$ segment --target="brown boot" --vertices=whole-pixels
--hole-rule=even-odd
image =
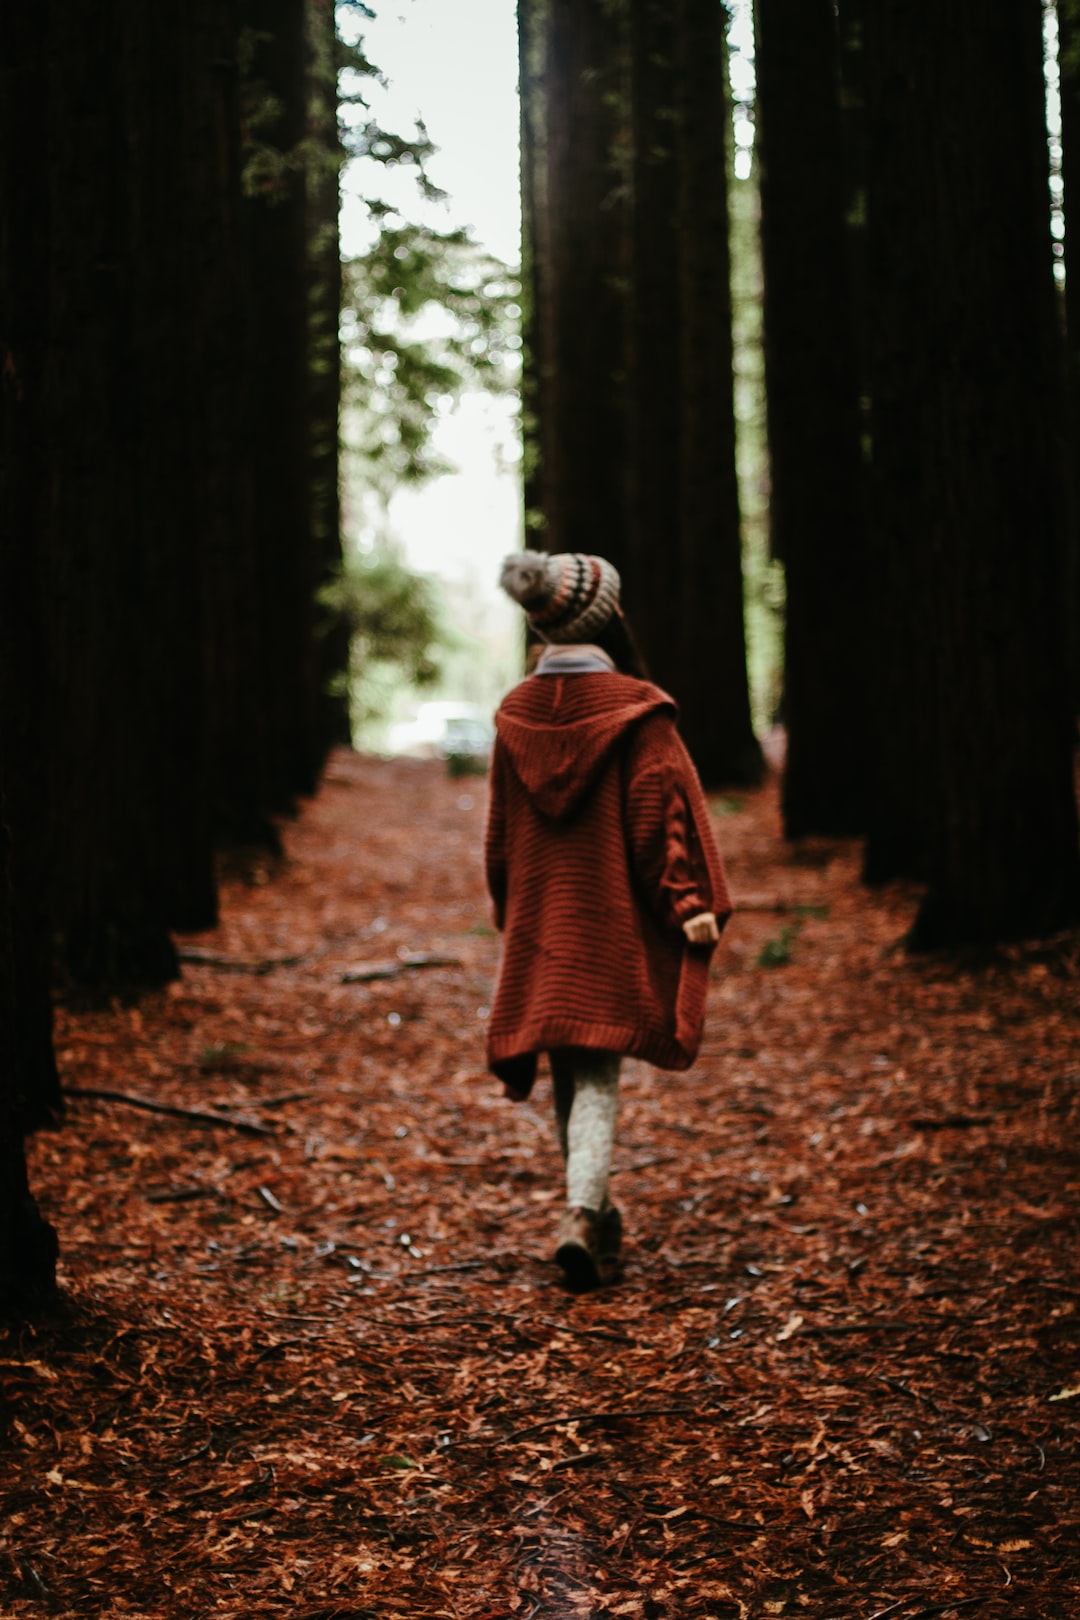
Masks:
[[[567,1209],[560,1220],[555,1259],[562,1269],[569,1286],[578,1291],[597,1287],[600,1281],[600,1218],[595,1211],[580,1207]]]
[[[616,1268],[621,1250],[623,1230],[621,1212],[612,1204],[607,1204],[600,1213],[598,1229],[598,1258],[600,1269],[605,1276]]]

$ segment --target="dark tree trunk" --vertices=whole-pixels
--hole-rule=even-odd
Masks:
[[[534,186],[528,186],[532,227],[530,307],[535,311],[534,343],[539,487],[545,520],[541,540],[546,549],[600,552],[622,567],[625,548],[625,427],[620,393],[624,378],[624,323],[625,193],[619,167],[618,142],[622,121],[620,20],[605,0],[520,0],[528,47],[534,54],[542,110],[536,119],[526,110],[530,135],[522,156],[533,164]]]
[[[46,207],[47,106],[44,94],[48,11],[44,6],[5,10],[0,18],[0,229],[0,1314],[50,1299],[55,1283],[56,1238],[39,1214],[28,1187],[23,1143],[27,1133],[50,1123],[60,1112],[60,1095],[52,1043],[49,934],[45,903],[48,885],[49,830],[44,751],[44,653],[40,571],[44,518],[42,448],[42,387],[49,313],[47,280],[40,272],[48,251],[49,219]]]
[[[653,675],[681,702],[683,730],[707,780],[747,782],[760,777],[761,755],[751,726],[746,672],[735,460],[725,134],[728,103],[723,9],[708,0],[635,0],[627,7],[554,0],[520,0],[526,290],[526,506],[547,550],[601,551],[620,568],[625,606]]]
[[[844,189],[843,206],[848,263],[847,280],[851,302],[846,323],[853,343],[858,384],[860,431],[864,442],[869,436],[869,391],[867,345],[867,168],[865,14],[869,0],[836,0],[841,143],[843,148]]]
[[[201,384],[201,407],[194,420],[202,500],[203,606],[209,801],[215,835],[224,842],[274,845],[278,839],[270,816],[269,718],[259,677],[264,654],[260,620],[260,583],[253,525],[251,394],[246,368],[249,349],[243,228],[237,0],[200,0],[188,12],[191,27],[185,43],[195,60],[192,150],[187,154],[193,198],[194,283],[190,289],[194,313],[193,351]]]
[[[339,479],[339,412],[341,372],[339,333],[342,288],[339,234],[339,170],[343,155],[338,130],[337,73],[337,38],[333,0],[306,0],[310,69],[308,92],[310,155],[308,165],[309,338],[312,531],[319,585],[327,585],[339,576],[343,560]],[[347,681],[350,631],[344,614],[319,603],[316,618],[316,744],[320,766],[329,748],[351,742]]]
[[[632,218],[628,327],[627,604],[652,675],[679,700],[683,733],[705,781],[746,783],[759,780],[763,763],[750,718],[742,592],[740,521],[736,475],[727,194],[727,92],[725,14],[709,0],[634,0],[629,9]]]
[[[136,655],[146,688],[151,728],[138,745],[147,762],[151,800],[143,809],[153,862],[161,874],[164,917],[173,928],[196,929],[214,926],[216,912],[204,663],[203,558],[206,510],[199,427],[204,387],[199,367],[199,277],[201,264],[196,187],[203,174],[199,159],[198,78],[214,70],[193,51],[191,13],[179,30],[166,9],[127,0],[117,6],[117,99],[124,107],[120,182],[128,191],[122,252],[130,297],[126,313],[131,421],[125,423],[125,450],[145,599],[144,611],[138,616]]]
[[[1050,254],[1040,0],[994,0],[981,8],[978,27],[955,1],[935,8],[932,25],[898,0],[875,0],[867,9],[874,518],[886,592],[876,627],[878,664],[886,670],[876,731],[884,746],[871,832],[870,870],[924,869],[931,885],[914,933],[914,943],[982,941],[1051,930],[1076,918],[1080,895],[1070,716],[1064,662],[1059,363]]]
[[[318,377],[322,506],[317,552],[310,517],[308,290],[311,286],[302,177],[307,111],[303,0],[252,9],[247,43],[263,54],[263,125],[275,120],[279,161],[261,167],[265,194],[242,205],[239,82],[240,0],[193,0],[181,22],[128,0],[93,7],[56,0],[11,29],[6,106],[33,104],[42,147],[31,157],[12,113],[10,183],[18,223],[5,236],[5,272],[15,322],[34,322],[36,402],[22,433],[18,490],[35,489],[36,541],[16,565],[17,636],[38,636],[36,664],[24,650],[18,675],[29,687],[19,718],[46,742],[33,754],[9,728],[4,746],[28,767],[7,792],[18,874],[22,783],[32,767],[44,770],[52,857],[47,879],[61,966],[81,982],[160,982],[177,970],[169,928],[207,926],[215,917],[212,836],[216,828],[273,836],[267,812],[310,786],[341,717],[321,678],[344,661],[339,635],[315,642],[314,591],[339,558],[336,510],[336,164],[332,12],[312,0],[323,36],[328,105],[318,114],[331,182],[320,195],[321,368]]]
[[[522,468],[525,539],[527,545],[538,539],[542,545],[544,524],[543,471],[540,446],[541,380],[544,365],[539,303],[537,254],[543,252],[540,236],[546,216],[547,178],[546,167],[544,70],[546,31],[546,0],[518,0],[520,143],[522,356],[521,399],[523,455]]]
[[[786,835],[846,835],[865,829],[869,720],[866,686],[866,560],[857,373],[851,321],[850,256],[845,230],[847,187],[839,105],[836,25],[830,0],[756,0],[757,141],[761,184],[765,372],[771,477],[770,523],[773,552],[784,563],[786,584],[784,707],[788,741],[782,800]]]
[[[677,695],[683,684],[684,643],[681,619],[682,524],[680,507],[682,443],[682,305],[680,279],[681,166],[680,91],[677,62],[677,0],[635,0],[628,8],[631,214],[626,373],[627,423],[627,525],[623,569],[623,598],[651,676]]]
[[[319,572],[312,533],[305,180],[301,144],[307,132],[307,53],[304,0],[242,0],[241,15],[249,33],[251,55],[245,88],[249,139],[244,217],[249,345],[246,370],[249,378],[254,532],[258,562],[257,587],[263,641],[260,680],[268,720],[269,784],[276,809],[289,809],[296,794],[314,792],[319,766],[316,717],[318,676],[313,629]],[[269,162],[259,162],[254,143],[269,149]]]
[[[914,64],[890,56],[889,32],[897,11],[885,0],[866,0],[864,48],[867,192],[865,357],[872,397],[868,551],[872,583],[871,630],[874,658],[870,674],[873,703],[873,770],[864,876],[880,883],[902,875],[924,877],[932,828],[938,817],[934,773],[935,692],[928,635],[919,618],[930,589],[925,527],[934,497],[920,481],[927,472],[920,416],[922,393],[939,370],[924,326],[931,294],[926,256],[931,251],[930,188],[936,181],[936,159],[929,175],[920,167],[933,138],[919,126],[926,110],[907,82]],[[946,280],[951,272],[935,265],[933,274]]]
[[[151,426],[144,416],[152,366],[168,368],[175,346],[187,340],[184,329],[169,335],[165,353],[143,350],[137,316],[144,293],[131,250],[148,227],[131,181],[145,154],[131,149],[132,64],[126,58],[132,12],[119,2],[91,10],[59,0],[50,8],[49,145],[50,258],[38,270],[50,279],[51,319],[44,385],[43,457],[48,479],[46,613],[50,639],[50,799],[58,821],[52,886],[64,964],[78,980],[160,982],[175,973],[177,959],[166,928],[177,898],[158,833],[160,721],[155,709],[159,665],[146,666],[147,638],[156,615],[157,558],[147,555],[141,512],[140,458]],[[175,556],[170,516],[162,515],[166,570]]]
[[[1080,0],[1057,0],[1062,134],[1062,178],[1064,182],[1067,264],[1073,272],[1066,276],[1065,289],[1068,466],[1070,471],[1066,598],[1068,606],[1069,660],[1074,712],[1080,713]]]
[[[677,127],[679,144],[678,221],[681,399],[681,446],[676,514],[680,529],[678,593],[683,665],[675,692],[681,708],[681,728],[704,781],[710,784],[751,784],[760,780],[764,763],[751,720],[747,671],[735,433],[728,199],[730,100],[725,32],[726,11],[709,0],[679,0],[676,67],[681,93]]]

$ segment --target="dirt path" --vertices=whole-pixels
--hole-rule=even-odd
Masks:
[[[861,889],[853,845],[782,846],[773,789],[715,806],[741,912],[724,938],[703,1061],[688,1078],[629,1066],[614,1187],[629,1228],[624,1282],[604,1294],[567,1296],[549,1259],[560,1190],[545,1082],[529,1106],[506,1105],[482,1070],[481,1033],[497,955],[478,875],[484,784],[449,780],[438,765],[341,757],[287,839],[282,870],[238,873],[227,883],[221,929],[187,944],[217,959],[187,962],[181,983],[135,1007],[62,1014],[58,1042],[67,1083],[230,1116],[216,1125],[75,1097],[65,1131],[35,1142],[33,1180],[60,1233],[74,1320],[10,1333],[0,1351],[6,1406],[0,1608],[3,1615],[388,1617],[641,1616],[649,1620],[966,1616],[1073,1620],[1080,1611],[1080,1283],[1076,1267],[1080,1058],[1075,997],[1080,935],[978,961],[909,961],[898,946],[914,897]],[[404,970],[346,985],[345,972],[381,964]],[[452,959],[404,968],[404,951]]]

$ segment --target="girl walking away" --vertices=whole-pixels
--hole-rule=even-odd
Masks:
[[[497,713],[485,847],[486,877],[503,943],[498,983],[487,1029],[487,1061],[514,1100],[530,1095],[540,1052],[549,1054],[558,1134],[566,1166],[567,1206],[559,1227],[555,1256],[572,1288],[587,1288],[612,1277],[617,1263],[623,1223],[607,1194],[621,1057],[632,1054],[668,1071],[689,1068],[700,1046],[711,953],[732,907],[698,776],[676,729],[676,704],[648,681],[619,607],[619,575],[607,560],[589,555],[523,552],[505,559],[500,584],[521,605],[543,646],[533,672],[507,694]]]

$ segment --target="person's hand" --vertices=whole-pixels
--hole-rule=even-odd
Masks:
[[[682,924],[684,934],[689,944],[702,945],[716,943],[719,939],[719,931],[715,915],[711,912],[703,912],[689,919]]]

